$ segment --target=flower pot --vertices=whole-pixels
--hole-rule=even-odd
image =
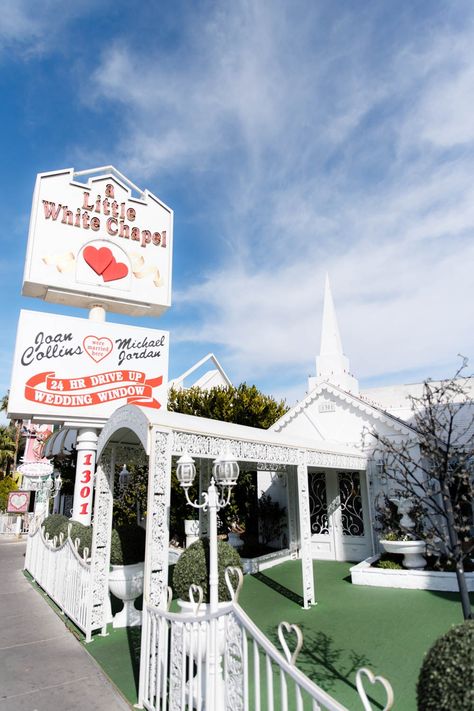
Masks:
[[[193,543],[199,539],[199,520],[189,519],[184,521],[186,538],[186,549]]]
[[[395,554],[399,554],[404,556],[402,564],[405,568],[412,569],[423,569],[426,565],[426,561],[423,555],[426,549],[426,545],[424,541],[418,540],[396,541],[388,540],[380,540],[380,543],[387,553]]]
[[[240,548],[244,545],[244,541],[241,538],[241,534],[236,532],[230,532],[228,535],[228,540],[229,544],[233,546],[236,550]]]
[[[128,627],[141,625],[141,619],[142,613],[135,608],[134,601],[143,593],[144,562],[128,565],[111,565],[111,569],[109,573],[109,591],[116,597],[124,602],[124,608],[116,614],[113,619],[113,627]]]

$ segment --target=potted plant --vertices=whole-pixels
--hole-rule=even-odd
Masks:
[[[423,569],[426,565],[426,561],[423,555],[425,553],[426,545],[424,541],[420,540],[414,540],[408,535],[399,536],[394,533],[388,533],[379,541],[387,553],[403,555],[403,559],[402,563],[403,567],[410,569]]]
[[[245,523],[238,520],[234,520],[231,524],[228,533],[228,543],[234,548],[238,550],[244,546],[244,541],[241,536],[245,533]]]
[[[109,590],[113,595],[124,603],[124,608],[113,617],[113,627],[129,627],[141,624],[141,612],[135,608],[134,602],[143,592],[144,563],[145,551],[145,530],[136,524],[113,529],[111,540],[111,550],[109,580]]]
[[[384,496],[382,501],[378,501],[376,505],[377,513],[376,517],[383,530],[379,542],[387,553],[403,555],[403,567],[410,569],[423,569],[426,565],[426,561],[423,555],[426,550],[426,542],[417,537],[421,534],[421,517],[419,509],[411,500],[404,497],[398,498]]]

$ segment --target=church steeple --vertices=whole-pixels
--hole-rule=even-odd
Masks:
[[[321,382],[328,382],[338,386],[345,390],[357,395],[359,391],[358,381],[349,373],[349,361],[343,352],[341,340],[328,275],[326,275],[324,298],[320,353],[316,360],[316,378],[310,378],[309,385],[311,390]]]

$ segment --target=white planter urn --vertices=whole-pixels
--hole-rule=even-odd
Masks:
[[[244,544],[244,542],[241,537],[241,534],[237,532],[229,532],[228,535],[228,540],[229,544],[233,546],[236,550],[237,549],[241,548]]]
[[[184,521],[186,538],[186,549],[193,543],[199,539],[199,520],[189,519]]]
[[[124,602],[124,608],[113,617],[113,628],[125,627],[129,627],[141,625],[142,612],[135,608],[134,601],[143,593],[144,562],[128,565],[111,565],[111,569],[109,573],[109,591],[116,597]]]
[[[403,567],[410,569],[423,569],[426,565],[426,561],[423,555],[426,550],[426,545],[424,541],[418,540],[409,540],[405,541],[397,540],[380,540],[380,543],[387,553],[403,555],[404,557],[402,563]]]

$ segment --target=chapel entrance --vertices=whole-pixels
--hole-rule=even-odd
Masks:
[[[347,471],[310,469],[308,476],[310,508],[312,557],[316,559],[346,561],[361,561],[372,554],[366,480],[365,473],[360,471]]]

